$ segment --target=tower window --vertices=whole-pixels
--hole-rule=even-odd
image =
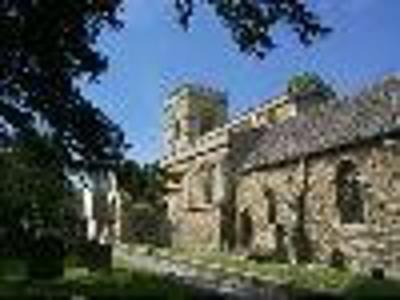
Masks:
[[[175,139],[179,139],[181,134],[181,125],[179,121],[176,121],[174,125],[174,137]]]
[[[199,130],[200,134],[201,135],[202,135],[210,131],[214,128],[215,124],[214,116],[210,114],[206,115],[205,115],[200,122]]]

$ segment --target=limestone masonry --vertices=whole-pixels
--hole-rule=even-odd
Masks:
[[[167,200],[169,217],[173,232],[173,246],[198,251],[221,251],[258,254],[295,263],[306,261],[325,263],[340,260],[352,267],[361,270],[381,265],[392,270],[400,269],[400,77],[390,76],[350,99],[320,101],[311,97],[293,99],[286,95],[272,99],[232,120],[228,120],[226,95],[217,91],[194,85],[183,85],[171,94],[165,106],[165,153],[161,164],[169,173]]]

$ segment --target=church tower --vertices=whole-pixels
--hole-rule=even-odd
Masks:
[[[180,152],[195,145],[196,140],[208,132],[224,124],[227,120],[227,101],[224,93],[208,88],[199,85],[185,84],[176,89],[169,95],[164,108],[164,125],[165,147],[165,154],[168,156],[174,156]]]

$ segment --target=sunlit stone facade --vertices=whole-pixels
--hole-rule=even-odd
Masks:
[[[256,252],[272,256],[279,254],[292,263],[307,261],[329,263],[339,254],[349,266],[362,270],[377,265],[398,271],[400,263],[400,79],[394,75],[346,100],[329,100],[314,107],[313,99],[291,99],[284,95],[271,100],[231,120],[227,121],[227,101],[221,93],[188,84],[172,93],[166,107],[165,132],[168,147],[161,163],[169,173],[167,200],[173,232],[173,246],[198,251],[230,251],[242,253]],[[213,116],[205,131],[199,131],[196,125],[209,119],[202,113],[204,105]]]

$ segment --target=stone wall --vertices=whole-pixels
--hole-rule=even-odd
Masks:
[[[172,175],[168,182],[169,191],[166,196],[169,217],[173,230],[173,246],[203,250],[225,249],[227,239],[230,251],[233,247],[242,252],[259,251],[271,254],[281,253],[289,261],[294,263],[311,259],[316,262],[330,263],[334,252],[342,252],[348,264],[360,269],[368,268],[372,265],[398,266],[400,262],[400,206],[400,148],[399,137],[363,142],[367,138],[396,130],[397,115],[392,109],[397,107],[386,102],[379,106],[366,102],[355,101],[344,110],[339,107],[343,104],[333,103],[324,115],[325,106],[315,105],[308,107],[311,102],[297,103],[285,96],[263,104],[226,123],[226,103],[222,94],[216,94],[191,86],[185,86],[172,95],[166,109],[165,135],[171,147],[161,162],[162,166]],[[351,166],[351,175],[341,180],[339,170],[344,166]],[[392,100],[397,99],[398,89],[396,84],[392,91],[387,89]],[[359,145],[333,150],[324,150],[353,142]],[[348,220],[349,215],[358,215],[358,219]],[[347,209],[343,208],[343,198],[347,199]],[[202,125],[212,125],[201,131]]]
[[[178,244],[175,245],[180,248],[184,248],[191,251],[214,251],[219,249],[219,214],[218,210],[211,208],[200,210],[187,211],[180,223]]]
[[[317,156],[255,171],[239,177],[236,194],[237,231],[240,236],[240,213],[247,209],[250,213],[254,228],[250,249],[260,249],[266,252],[273,252],[277,245],[277,227],[285,233],[282,241],[286,248],[288,260],[296,261],[296,244],[293,238],[299,218],[299,199],[304,196],[305,213],[304,218],[304,227],[311,246],[313,261],[329,263],[333,249],[340,249],[344,254],[348,262],[355,268],[368,268],[371,264],[378,265],[383,264],[388,267],[399,266],[400,260],[400,216],[400,146],[399,139],[385,139],[347,149],[343,149]],[[343,224],[340,219],[337,203],[337,169],[340,162],[348,160],[354,163],[358,171],[362,198],[364,202],[364,222],[355,224]],[[275,223],[268,222],[269,198],[275,197],[277,215]]]
[[[179,183],[179,188],[169,192],[167,196],[169,218],[173,229],[172,240],[175,247],[201,251],[206,250],[219,250],[221,241],[221,212],[220,208],[226,197],[226,187],[227,185],[225,160],[226,152],[226,148],[220,148],[213,152],[209,152],[202,156],[199,156],[194,159],[187,161],[181,175]]]

